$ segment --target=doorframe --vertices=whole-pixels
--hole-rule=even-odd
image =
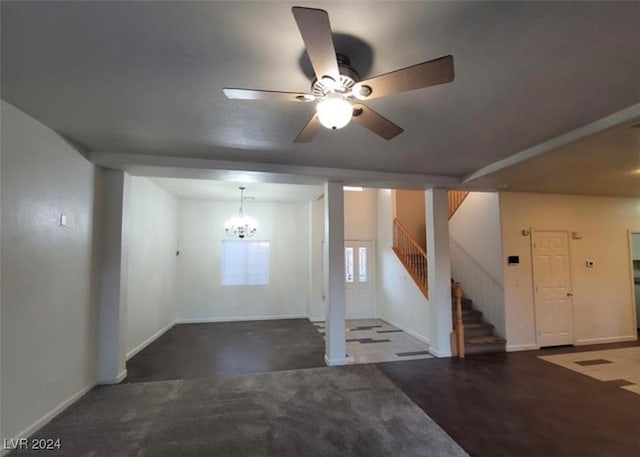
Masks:
[[[534,333],[537,349],[541,348],[539,339],[537,311],[536,286],[535,259],[534,236],[534,232],[561,232],[567,234],[567,243],[569,270],[570,287],[573,294],[574,286],[574,281],[572,264],[571,231],[566,229],[549,229],[531,228],[530,245],[531,265],[532,287],[532,291],[534,311]],[[575,306],[573,296],[570,297],[571,305],[572,346],[576,346],[575,321]]]
[[[628,244],[629,262],[629,271],[631,287],[631,299],[634,327],[637,332],[638,325],[637,306],[635,294],[634,274],[633,255],[633,235],[635,234],[640,235],[640,230],[627,229]]]

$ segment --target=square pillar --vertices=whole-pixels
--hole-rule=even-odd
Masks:
[[[100,233],[101,251],[99,273],[99,295],[98,380],[98,384],[117,384],[126,377],[126,292],[127,283],[128,235],[130,176],[123,171],[106,169],[103,173],[101,201]]]
[[[344,237],[344,193],[342,183],[332,182],[326,182],[324,187],[324,275],[326,282],[326,295],[327,303],[325,340],[326,338],[325,361],[329,366],[346,364],[345,319],[345,282]]]
[[[426,193],[425,203],[427,232],[428,276],[429,298],[429,323],[431,344],[430,351],[438,357],[447,357],[452,355],[450,337],[452,329],[451,268],[449,234],[448,205],[448,191],[444,189],[428,189]]]

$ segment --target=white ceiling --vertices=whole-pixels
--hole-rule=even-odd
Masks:
[[[243,195],[250,198],[251,202],[262,203],[266,202],[297,203],[313,201],[323,194],[322,186],[297,185],[291,184],[255,183],[242,183],[196,179],[156,178],[151,178],[151,180],[178,198],[183,199],[224,200],[240,201],[240,186],[247,187]]]
[[[315,2],[311,5],[329,11],[338,51],[347,54],[364,78],[448,54],[454,55],[456,78],[453,83],[369,101],[371,107],[405,128],[404,134],[388,142],[354,124],[338,132],[321,131],[310,145],[292,143],[314,109],[307,104],[227,101],[221,87],[230,86],[279,90],[306,90],[311,82],[305,72],[303,44],[289,8],[299,2],[12,2],[2,1],[1,97],[90,151],[106,154],[129,153],[128,164],[139,165],[140,157],[155,155],[260,163],[273,167],[283,164],[299,166],[462,177],[492,163],[640,102],[640,2],[389,2],[375,1]]]
[[[511,191],[520,191],[554,193],[620,196],[640,197],[640,127],[639,120],[610,128],[543,154],[490,174],[470,183],[470,187],[505,189]]]

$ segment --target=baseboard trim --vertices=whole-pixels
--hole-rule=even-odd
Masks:
[[[347,358],[335,359],[329,359],[325,353],[324,360],[327,366],[343,366],[348,364]]]
[[[282,315],[273,315],[251,316],[220,317],[204,318],[180,318],[175,321],[176,324],[207,323],[225,322],[242,321],[253,321],[268,320],[309,318],[306,314],[284,314]]]
[[[116,377],[112,378],[108,378],[100,380],[98,380],[97,384],[100,385],[109,385],[118,384],[127,377],[127,371],[125,368],[123,371],[119,373]]]
[[[536,350],[540,349],[538,345],[536,344],[520,344],[518,345],[507,345],[505,349],[507,353],[508,352],[526,351],[529,350]]]
[[[49,422],[56,416],[62,412],[84,395],[96,386],[97,382],[92,382],[81,389],[69,397],[53,409],[21,431],[13,438],[14,442],[20,439],[29,437]],[[2,453],[0,455],[5,455],[11,451],[8,449],[2,449]]]
[[[576,340],[575,345],[579,346],[584,345],[609,343],[622,342],[634,341],[638,339],[638,335],[628,335],[626,336],[621,336],[607,337],[584,339]]]
[[[453,355],[451,351],[439,351],[434,348],[430,346],[429,349],[429,353],[430,353],[436,357],[439,358],[452,357]]]
[[[159,330],[141,343],[136,347],[130,351],[126,353],[126,360],[128,360],[134,356],[150,344],[175,325],[176,321],[174,320],[168,324],[164,327]]]
[[[380,319],[385,321],[391,325],[401,330],[422,342],[429,345],[431,344],[430,338],[420,334],[398,323],[388,319],[381,317]]]
[[[308,319],[312,322],[325,322],[325,317],[308,317]]]

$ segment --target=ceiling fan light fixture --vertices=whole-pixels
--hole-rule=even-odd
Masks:
[[[334,130],[345,127],[350,121],[353,115],[353,107],[343,96],[336,93],[332,93],[325,96],[317,105],[316,109],[319,121],[326,128]]]
[[[352,89],[352,94],[356,99],[360,100],[364,100],[370,96],[372,92],[372,90],[370,86],[361,84],[360,83],[356,83]]]

